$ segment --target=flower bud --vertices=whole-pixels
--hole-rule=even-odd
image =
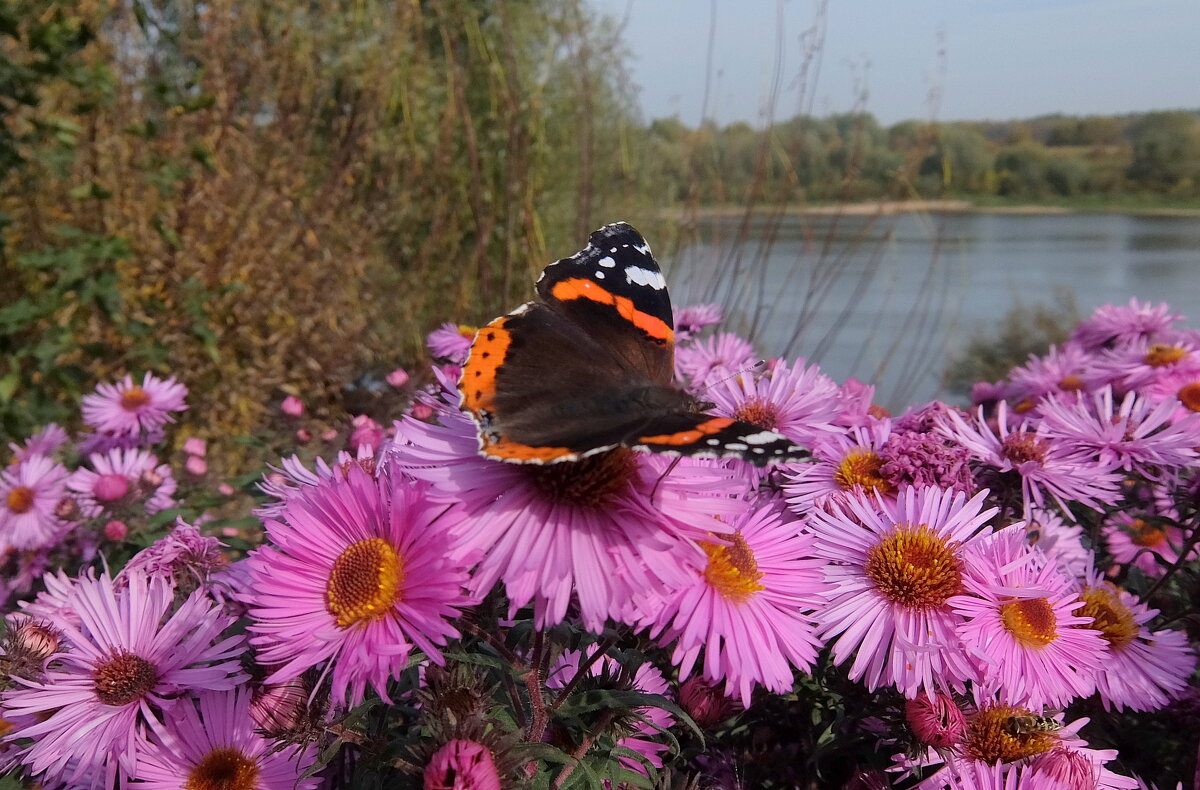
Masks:
[[[500,790],[501,784],[495,761],[489,749],[482,744],[472,740],[456,739],[448,742],[434,753],[424,771],[423,790]]]
[[[105,537],[111,541],[120,541],[125,539],[129,532],[127,525],[123,521],[117,520],[111,520],[104,525],[103,532]]]
[[[106,474],[98,477],[95,482],[93,489],[93,493],[96,499],[103,502],[110,502],[122,499],[128,493],[130,486],[129,480],[125,476],[118,474]]]
[[[938,748],[948,748],[958,744],[966,730],[966,721],[964,715],[952,698],[944,694],[938,694],[932,698],[926,692],[920,692],[915,699],[907,700],[904,707],[906,719],[916,737],[924,744]]]
[[[280,408],[282,413],[289,417],[297,418],[303,415],[305,408],[302,401],[294,396],[287,396],[281,403]]]

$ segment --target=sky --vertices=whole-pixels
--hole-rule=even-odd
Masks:
[[[691,126],[708,116],[723,124],[743,120],[759,126],[769,119],[765,109],[777,61],[781,90],[773,115],[779,121],[805,111],[820,116],[852,109],[863,85],[867,91],[866,109],[887,125],[905,119],[968,120],[1025,118],[1046,114],[1119,114],[1158,109],[1200,108],[1200,0],[828,0],[823,21],[824,47],[807,78],[802,78],[802,34],[818,20],[819,0],[588,0],[595,9],[624,22],[622,36],[645,119],[674,116]],[[713,40],[710,70],[709,33]],[[705,108],[706,76],[710,84]]]

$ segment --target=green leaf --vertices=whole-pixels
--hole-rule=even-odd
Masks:
[[[19,383],[19,375],[14,371],[0,378],[0,403],[6,404],[11,401]]]

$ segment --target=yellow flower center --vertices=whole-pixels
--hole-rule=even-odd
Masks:
[[[1192,382],[1180,388],[1177,393],[1177,397],[1184,407],[1193,412],[1200,412],[1200,382]]]
[[[971,758],[990,764],[1000,761],[1006,763],[1028,758],[1050,750],[1060,741],[1054,732],[1033,728],[1013,727],[1013,720],[1038,719],[1037,715],[1027,708],[1005,705],[997,705],[980,710],[968,719],[967,732],[961,743],[962,750]]]
[[[769,402],[753,399],[741,405],[734,414],[735,418],[767,430],[773,430],[777,427],[779,418],[778,411],[775,405]]]
[[[575,461],[541,465],[525,464],[520,467],[543,497],[553,502],[581,508],[602,509],[608,505],[613,495],[626,489],[634,477],[637,468],[635,455],[632,450],[622,447]]]
[[[327,608],[340,627],[346,628],[361,622],[368,622],[384,616],[391,610],[399,599],[405,575],[403,558],[388,542],[380,538],[369,538],[355,543],[346,548],[334,563],[327,586],[326,597]]]
[[[706,542],[700,544],[708,557],[708,563],[703,575],[709,584],[725,599],[738,604],[748,601],[755,593],[766,588],[759,583],[763,575],[759,571],[753,552],[739,531],[732,536],[732,546]]]
[[[859,487],[865,492],[876,491],[884,495],[892,492],[892,485],[879,473],[885,461],[873,451],[860,449],[852,451],[845,456],[835,472],[834,477],[835,482],[842,490],[849,491]]]
[[[32,488],[24,486],[16,486],[9,491],[5,500],[7,508],[12,512],[16,514],[21,514],[30,510],[33,506],[35,499],[35,494]]]
[[[886,598],[905,607],[916,610],[929,610],[942,606],[948,598],[961,592],[960,561],[954,547],[924,524],[914,525],[900,524],[869,551],[864,572]]]
[[[1026,647],[1041,648],[1053,642],[1057,635],[1056,627],[1057,621],[1054,611],[1046,598],[1016,600],[1002,604],[1000,608],[1001,619],[1003,624],[1019,643]]]
[[[1140,519],[1134,519],[1128,527],[1131,535],[1131,541],[1136,545],[1143,547],[1152,548],[1161,546],[1168,540],[1165,530],[1158,526]]]
[[[136,411],[144,407],[150,403],[151,399],[148,393],[140,386],[135,385],[122,393],[120,400],[120,406],[127,411]]]
[[[1023,414],[1032,410],[1036,405],[1036,401],[1031,398],[1025,398],[1014,406],[1013,409],[1014,413]]]
[[[1187,356],[1188,352],[1182,347],[1165,344],[1152,344],[1144,358],[1144,363],[1153,367],[1163,367],[1178,362]]]
[[[117,707],[127,705],[140,699],[156,685],[158,679],[157,670],[153,664],[141,657],[129,652],[123,652],[113,656],[93,669],[93,682],[96,695],[102,704]]]
[[[190,772],[183,786],[183,790],[253,790],[258,787],[259,769],[256,761],[244,755],[239,749],[231,747],[219,747],[212,750],[201,759]]]
[[[1115,589],[1108,586],[1086,587],[1080,597],[1085,605],[1078,612],[1079,616],[1092,618],[1093,622],[1090,627],[1100,630],[1103,637],[1114,651],[1122,650],[1129,646],[1137,636],[1139,628],[1132,611],[1121,601]]]
[[[478,331],[477,327],[459,324],[457,328],[458,333],[462,336],[469,339],[473,339]]]

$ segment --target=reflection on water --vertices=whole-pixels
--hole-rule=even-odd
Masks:
[[[763,218],[754,220],[745,241],[736,241],[740,219],[708,221],[701,229],[701,240],[666,261],[676,305],[708,300],[735,306],[732,327],[754,334],[763,353],[806,356],[840,380],[850,376],[877,381],[881,401],[894,408],[940,395],[939,376],[947,356],[960,350],[973,333],[996,327],[1007,312],[1017,305],[1054,304],[1056,293],[1069,292],[1083,315],[1106,302],[1166,301],[1200,328],[1200,218],[1111,215],[948,214],[889,217],[787,217],[773,234]]]

